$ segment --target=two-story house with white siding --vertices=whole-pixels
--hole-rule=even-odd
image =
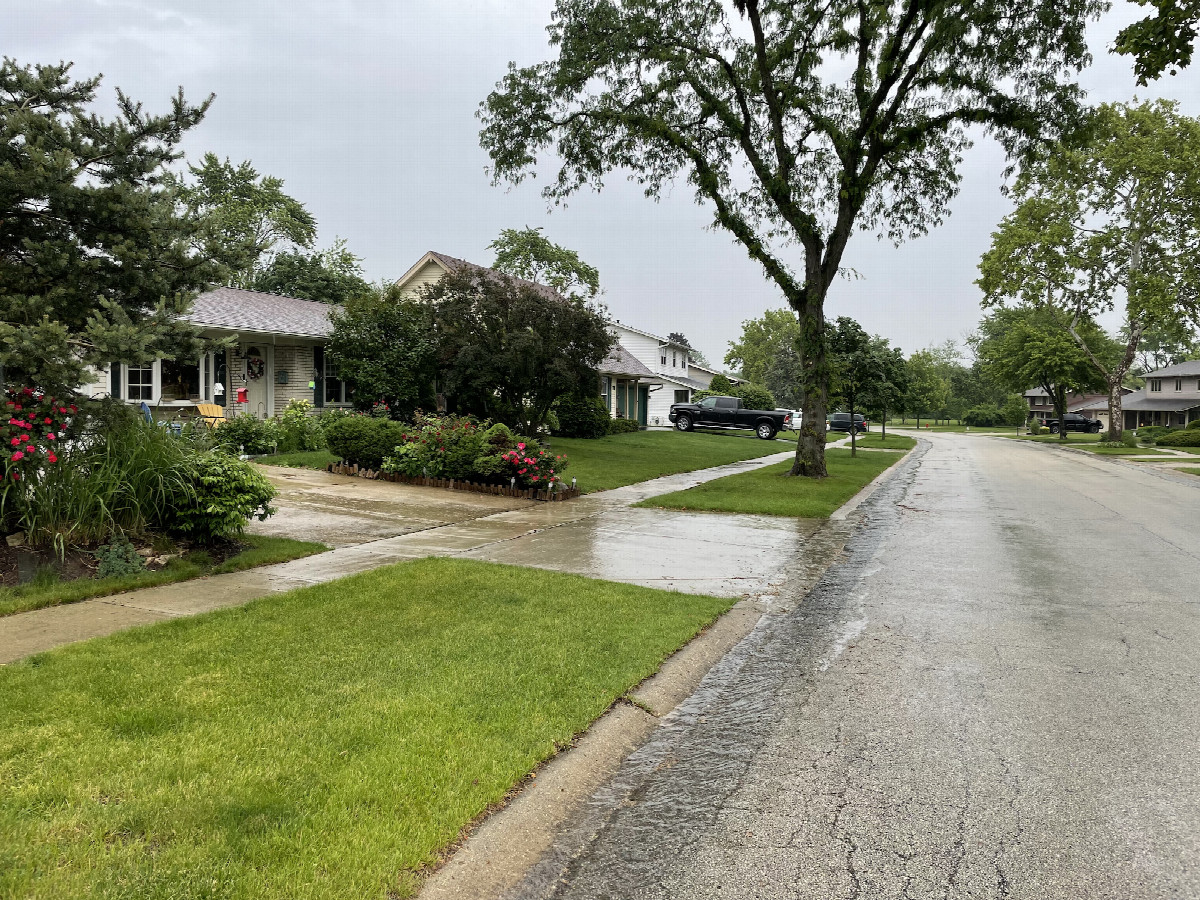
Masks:
[[[248,290],[221,287],[198,294],[186,319],[199,328],[204,337],[234,339],[231,346],[194,359],[158,360],[142,366],[114,364],[81,390],[90,397],[113,396],[135,405],[147,404],[159,419],[191,415],[199,404],[215,404],[223,408],[227,418],[246,412],[263,419],[281,413],[291,399],[307,399],[317,407],[350,405],[346,387],[326,368],[324,346],[332,329],[330,314],[335,307],[319,302]]]
[[[1142,426],[1159,425],[1174,427],[1182,427],[1200,418],[1200,360],[1181,363],[1145,374],[1145,386],[1139,391],[1126,395],[1123,399],[1124,429],[1135,429]]]

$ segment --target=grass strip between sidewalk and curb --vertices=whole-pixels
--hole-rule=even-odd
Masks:
[[[475,821],[733,604],[733,600],[656,590],[547,571],[433,557],[399,564],[192,618],[171,621],[52,651],[0,669],[0,778],[6,787],[0,797],[0,896],[165,898],[183,896],[298,898],[412,896],[424,870]]]
[[[829,478],[818,480],[787,476],[791,462],[724,477],[687,489],[650,498],[634,505],[644,507],[812,518],[827,518],[885,470],[904,458],[902,454],[866,452],[852,458],[849,449],[826,450]]]
[[[339,462],[339,458],[326,449],[312,451],[299,451],[255,457],[253,462],[265,465],[292,468],[307,468],[325,471],[328,465]]]
[[[1172,470],[1195,476],[1200,476],[1200,468],[1194,467],[1174,467]]]
[[[245,548],[221,562],[214,564],[205,550],[196,550],[172,560],[162,569],[106,578],[81,578],[69,581],[35,580],[25,585],[0,588],[0,617],[23,612],[184,581],[206,576],[224,574],[297,559],[327,551],[328,547],[321,543],[258,535],[242,535],[235,540]]]
[[[1059,435],[1030,435],[1004,436],[1008,439],[1082,451],[1101,456],[1167,456],[1171,454],[1164,454],[1152,447],[1104,447],[1096,445],[1103,439],[1103,435],[1070,433],[1066,442],[1060,439]]]

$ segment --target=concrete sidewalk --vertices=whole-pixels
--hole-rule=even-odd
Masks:
[[[640,500],[790,459],[793,451],[657,479],[565,502],[541,503],[379,482],[302,470],[272,470],[273,481],[292,480],[281,489],[281,500],[296,531],[257,528],[253,531],[334,543],[332,551],[279,564],[0,617],[0,665],[59,646],[139,626],[243,604],[261,596],[326,582],[396,562],[430,556],[464,556],[572,572],[651,586],[733,597],[768,590],[814,527],[795,521],[628,508]]]

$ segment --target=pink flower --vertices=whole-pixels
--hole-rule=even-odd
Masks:
[[[526,473],[526,469],[523,468],[518,470],[518,474],[522,474],[522,475]]]
[[[522,451],[526,448],[526,444],[522,442],[523,443],[518,443],[517,448],[517,449]]]
[[[17,451],[12,454],[11,460],[15,462],[23,459],[25,454],[21,451]]]
[[[532,476],[531,480],[535,482],[538,481],[538,476],[534,475],[535,476]]]
[[[52,463],[56,463],[58,460],[57,456],[52,452],[47,455],[48,462]]]
[[[55,440],[56,437],[55,433],[51,432],[46,434],[46,436],[48,440]]]
[[[19,444],[20,443],[20,439],[19,437],[15,437],[10,440],[10,445],[15,446]]]

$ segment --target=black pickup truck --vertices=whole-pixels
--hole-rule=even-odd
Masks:
[[[695,426],[724,428],[753,429],[758,437],[765,440],[773,439],[777,433],[788,425],[791,415],[785,410],[752,410],[742,408],[741,399],[725,396],[709,396],[696,403],[681,403],[672,405],[668,417],[678,431],[691,431]]]

